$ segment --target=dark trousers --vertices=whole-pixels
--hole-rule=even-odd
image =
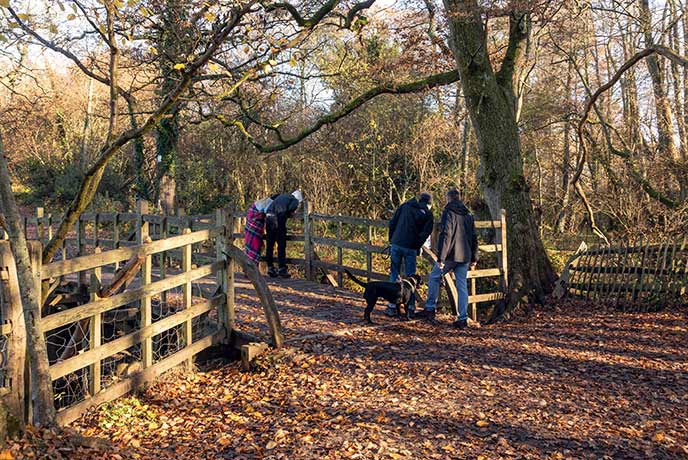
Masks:
[[[280,268],[286,268],[286,254],[287,220],[286,216],[274,215],[268,215],[266,221],[266,259],[268,267],[272,267],[274,263],[274,248],[276,242],[277,244],[278,264]]]

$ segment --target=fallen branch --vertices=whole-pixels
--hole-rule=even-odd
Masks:
[[[111,296],[119,290],[122,286],[135,277],[144,261],[146,257],[142,254],[138,254],[131,259],[117,271],[109,286],[100,288],[97,295],[101,298],[106,298]]]

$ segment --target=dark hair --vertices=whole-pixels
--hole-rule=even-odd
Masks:
[[[432,203],[432,196],[430,193],[426,192],[422,192],[420,195],[419,200],[420,202],[431,203]]]
[[[455,188],[451,188],[447,193],[447,197],[452,201],[456,201],[460,200],[460,192]]]

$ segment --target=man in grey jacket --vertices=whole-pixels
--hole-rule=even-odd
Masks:
[[[468,304],[467,273],[469,268],[474,269],[477,263],[478,242],[473,216],[461,200],[458,190],[452,189],[446,195],[447,203],[442,214],[437,254],[438,259],[429,277],[427,298],[424,317],[434,321],[436,304],[439,296],[440,284],[443,275],[450,271],[454,272],[456,279],[456,286],[458,294],[458,305],[459,315],[453,326],[462,329],[467,327],[467,310]]]

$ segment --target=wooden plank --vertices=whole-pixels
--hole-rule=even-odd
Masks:
[[[385,253],[386,247],[369,244],[359,243],[336,239],[320,237],[311,237],[312,243],[328,246],[333,246],[339,248],[349,249],[382,254]]]
[[[61,326],[87,318],[99,312],[103,313],[112,309],[129,304],[147,296],[151,296],[181,285],[188,281],[193,281],[211,275],[224,266],[224,261],[216,261],[215,263],[203,266],[186,273],[181,273],[153,283],[133,289],[111,297],[75,307],[71,309],[49,315],[40,320],[43,331],[49,331]]]
[[[122,396],[132,391],[144,383],[149,382],[168,370],[176,366],[187,359],[191,356],[195,355],[208,348],[221,340],[224,334],[221,330],[196,342],[192,345],[160,361],[154,365],[135,374],[122,381],[115,384],[102,391],[98,394],[88,399],[61,411],[57,415],[57,420],[60,425],[65,425],[77,419],[90,408],[112,400]]]
[[[502,270],[498,268],[492,269],[483,269],[469,270],[467,275],[467,279],[477,278],[494,277],[502,275]]]
[[[636,288],[640,285],[642,285],[643,281],[644,270],[645,269],[641,268],[641,270],[637,277],[632,290],[631,296],[632,300],[636,300],[639,293]],[[643,252],[641,262],[641,266],[644,267],[647,257],[649,246],[649,240]]]
[[[675,267],[675,262],[677,242],[675,239],[671,245],[672,249],[671,255],[669,259],[669,264],[670,270],[667,270],[667,274],[671,273],[671,275],[667,276],[667,279],[665,283],[661,288],[665,290],[670,291],[673,286],[673,281],[674,277],[673,275]]]
[[[303,221],[304,229],[303,227],[304,237],[304,258],[305,276],[306,280],[312,281],[313,279],[312,250],[313,251],[312,245],[310,223],[309,204],[307,200],[303,200]]]
[[[192,262],[192,245],[187,245],[182,250],[182,272],[187,273],[191,270]],[[190,310],[192,303],[192,285],[190,280],[182,285],[184,310]],[[193,341],[192,318],[188,318],[184,324],[183,333],[185,346],[189,346]],[[189,370],[193,370],[193,357],[190,357],[186,363]],[[182,231],[183,234],[187,234],[191,233],[191,229],[187,228]]]
[[[596,267],[597,269],[592,272],[593,284],[594,284],[593,289],[590,295],[593,298],[597,298],[598,294],[598,288],[601,284],[601,274],[603,270],[607,255],[607,251],[602,251],[599,257],[599,263],[596,263]]]
[[[502,288],[505,293],[508,288],[509,284],[508,269],[508,247],[507,243],[508,237],[508,230],[506,218],[506,213],[505,209],[501,209],[500,217],[501,237],[501,246],[502,246],[500,267],[502,271],[503,277],[503,284]]]
[[[362,277],[366,277],[368,274],[367,270],[363,270],[358,268],[335,264],[323,261],[313,261],[313,265],[318,268],[322,268],[327,270],[338,271],[342,271],[347,268],[352,274]],[[389,274],[385,274],[374,272],[371,274],[371,278],[376,280],[387,281],[389,280]]]
[[[469,309],[470,307],[469,314],[470,316],[473,321],[477,321],[477,303],[475,302],[471,302],[469,301]],[[474,299],[477,294],[476,289],[476,279],[474,278],[470,280],[471,290],[471,292],[469,298],[470,299],[472,296]]]
[[[247,257],[242,250],[233,245],[228,245],[226,255],[230,258],[234,259],[241,267],[253,285],[260,299],[270,331],[272,341],[272,345],[276,348],[280,348],[284,342],[284,338],[278,309],[276,308],[272,294],[265,280],[258,270],[257,265]]]
[[[152,283],[152,255],[146,254],[141,267],[141,279],[142,295],[140,298],[141,320],[141,328],[146,330],[152,323],[152,305],[151,296],[146,293],[146,288]],[[137,242],[140,246],[150,241],[149,232],[149,224],[142,219],[148,210],[148,203],[139,199],[137,203],[137,214],[139,214],[139,219],[137,223]],[[153,363],[153,350],[152,337],[146,337],[142,342],[142,364],[143,368],[149,368]]]
[[[372,262],[372,252],[367,250],[365,251],[366,261],[366,269],[368,282],[370,282],[372,278],[373,269]],[[372,228],[369,224],[367,227],[367,246],[372,246],[371,242],[372,240]]]
[[[337,246],[336,250],[337,254],[337,265],[343,266],[343,252],[341,246]],[[343,270],[337,270],[337,280],[338,286],[343,286]],[[337,240],[341,240],[342,236],[342,226],[343,226],[342,222],[337,222]]]
[[[502,224],[502,220],[495,220],[491,221],[475,221],[475,225],[476,229],[496,229],[501,228]]]
[[[150,255],[179,248],[186,245],[205,241],[216,237],[221,232],[221,228],[217,227],[209,230],[202,230],[186,235],[181,235],[136,246],[107,251],[99,255],[89,255],[63,261],[54,262],[43,267],[41,274],[42,279],[47,279],[91,269],[100,266],[104,266],[130,259],[140,253],[144,255]]]
[[[491,293],[486,293],[480,294],[473,296],[469,296],[469,303],[477,303],[495,301],[500,300],[504,298],[504,293],[500,292],[495,292]]]
[[[310,217],[314,220],[340,222],[345,224],[365,226],[370,226],[384,228],[388,227],[388,220],[378,220],[346,216],[336,215],[328,215],[316,213],[312,213]]]
[[[224,294],[220,294],[212,299],[201,302],[187,309],[166,317],[132,333],[70,358],[56,363],[50,366],[51,379],[55,380],[107,358],[113,356],[166,331],[187,322],[200,315],[211,311],[224,301]]]
[[[587,281],[586,296],[585,294],[586,299],[590,299],[591,294],[590,290],[592,286],[594,275],[601,252],[596,252],[592,257],[592,262],[591,266],[594,268],[587,274]]]
[[[44,241],[44,225],[43,221],[44,215],[44,207],[36,207],[36,216],[37,240],[43,243]]]
[[[502,251],[502,245],[500,244],[487,244],[485,245],[479,245],[478,247],[479,251],[489,253],[497,253]]]
[[[622,271],[621,271],[618,283],[619,283],[618,290],[616,290],[615,304],[618,305],[621,296],[622,290],[622,285],[625,281],[625,277],[626,273],[624,271],[628,266],[629,241],[627,241],[623,249],[623,253],[622,257],[621,264]],[[612,293],[616,289],[612,288]]]

